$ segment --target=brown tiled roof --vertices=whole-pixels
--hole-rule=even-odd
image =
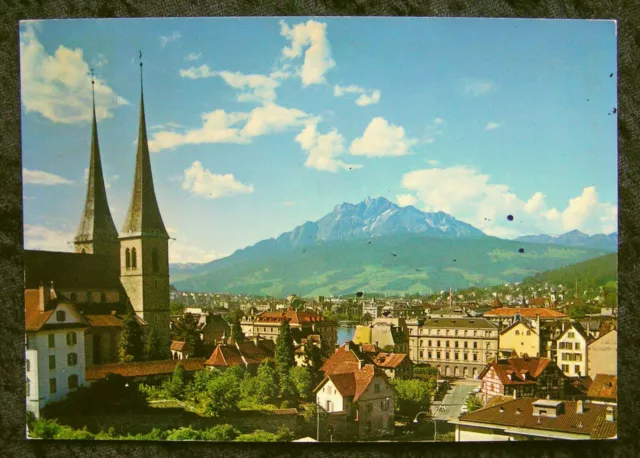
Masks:
[[[583,414],[576,413],[577,401],[563,401],[564,410],[557,417],[533,416],[533,403],[536,398],[520,398],[495,406],[487,407],[462,415],[460,421],[474,422],[541,430],[580,434],[589,436],[598,419],[605,419],[607,406],[583,402]],[[606,427],[615,429],[615,422],[610,422],[613,426]]]
[[[118,266],[111,266],[107,258],[102,255],[25,250],[24,257],[25,289],[37,289],[41,282],[48,284],[53,280],[55,288],[74,290],[107,289],[120,291],[122,288],[119,277]]]
[[[354,396],[356,391],[356,383],[355,372],[344,373],[332,374],[328,376],[328,379],[332,381],[334,385],[340,394],[344,397]]]
[[[273,359],[275,354],[275,345],[273,341],[266,339],[260,339],[257,344],[252,340],[247,341],[230,345],[217,345],[212,354],[205,364],[208,366],[241,366],[254,364],[261,364],[264,360]]]
[[[374,366],[368,364],[364,365],[362,369],[354,372],[355,382],[355,393],[353,401],[356,402],[368,387],[376,374],[376,370]],[[387,378],[381,372],[377,374]]]
[[[484,318],[469,318],[463,317],[457,318],[432,318],[426,321],[423,325],[423,327],[432,328],[457,328],[480,329],[496,329],[496,326]]]
[[[511,358],[504,360],[495,361],[487,364],[477,379],[482,379],[487,372],[492,368],[495,370],[496,374],[503,385],[511,385],[536,384],[535,380],[548,366],[551,360],[547,358],[535,357],[527,358]],[[527,378],[523,375],[527,373]],[[528,378],[530,375],[532,378]]]
[[[321,369],[326,375],[338,373],[343,373],[352,372],[359,369],[359,357],[354,351],[358,346],[350,342],[347,342],[329,357],[324,363]],[[366,362],[370,362],[370,356],[364,353],[359,356]]]
[[[182,341],[172,341],[171,343],[170,350],[173,351],[188,351],[192,349],[192,347],[189,343]]]
[[[512,317],[517,313],[528,318],[536,318],[536,315],[539,315],[541,319],[563,318],[567,318],[568,315],[549,308],[529,308],[525,307],[509,308],[503,307],[493,309],[484,313],[484,317]]]
[[[515,321],[515,322],[505,328],[501,331],[500,332],[501,335],[507,332],[515,327],[519,324],[521,324],[526,328],[531,331],[537,334],[537,333],[533,328],[523,321]]]
[[[362,351],[366,353],[377,353],[381,351],[375,344],[367,343],[363,343],[362,346]]]
[[[376,366],[386,368],[395,368],[399,366],[404,362],[409,360],[408,354],[390,353],[380,352],[373,358],[373,362]]]
[[[319,322],[325,322],[329,321],[325,317],[314,312],[302,312],[289,309],[286,311],[266,311],[261,313],[255,320],[256,323],[279,323],[286,318],[290,324],[303,324]]]
[[[608,421],[604,418],[600,417],[596,420],[596,422],[591,432],[591,439],[593,440],[614,439],[617,435],[617,422]]]
[[[317,391],[320,387],[324,385],[327,380],[331,380],[340,394],[344,397],[348,397],[353,396],[353,402],[356,402],[366,390],[376,374],[386,379],[386,377],[382,372],[376,371],[375,367],[370,364],[366,364],[360,369],[345,373],[330,374],[318,385],[314,391]]]
[[[85,318],[77,309],[75,305],[65,300],[57,300],[54,295],[50,302],[49,309],[45,311],[40,311],[39,306],[40,294],[38,289],[32,289],[30,290],[25,290],[25,331],[38,331],[45,328],[66,328],[87,327],[89,324]],[[77,312],[80,322],[75,323],[47,324],[47,322],[55,311],[57,306],[63,303]]]
[[[588,391],[588,397],[593,398],[613,401],[617,400],[617,375],[601,374],[597,374]]]
[[[164,375],[171,374],[174,370],[177,364],[181,364],[187,372],[200,370],[204,370],[204,358],[190,358],[182,360],[147,361],[128,363],[113,363],[89,366],[86,369],[85,379],[90,380],[96,380],[104,378],[110,373],[120,375],[127,377],[139,377],[155,375]]]
[[[110,315],[85,315],[89,323],[93,327],[122,327],[122,319],[114,315],[108,314]]]

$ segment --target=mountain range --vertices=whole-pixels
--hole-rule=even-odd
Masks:
[[[561,235],[530,235],[518,237],[514,240],[532,243],[539,243],[578,247],[587,247],[616,253],[618,244],[618,234],[615,232],[607,235],[603,234],[598,234],[590,236],[578,230],[574,230]]]
[[[199,265],[170,265],[171,280],[179,290],[243,293],[278,297],[293,293],[303,296],[344,294],[358,290],[389,293],[433,291],[451,287],[459,288],[519,280],[526,276],[592,258],[610,251],[601,245],[594,248],[590,244],[593,237],[586,240],[574,234],[565,238],[573,245],[565,246],[564,238],[548,236],[531,236],[526,240],[504,240],[492,237],[444,212],[425,213],[412,206],[400,207],[384,198],[368,199],[356,204],[342,203],[316,222],[309,221],[275,238],[264,240],[222,259]],[[555,242],[546,242],[544,237],[551,237]]]

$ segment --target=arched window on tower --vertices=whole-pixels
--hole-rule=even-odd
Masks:
[[[131,267],[132,269],[136,269],[137,267],[137,256],[136,249],[135,247],[131,249]]]
[[[158,252],[157,248],[153,248],[152,255],[152,262],[153,272],[156,273],[157,273],[159,269],[158,256]]]
[[[82,254],[86,254],[86,251],[83,247],[82,252]]]
[[[130,269],[131,267],[131,255],[129,247],[128,249],[127,247],[125,255],[126,261],[126,269]]]

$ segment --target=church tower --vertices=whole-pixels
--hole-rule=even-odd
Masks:
[[[84,211],[74,242],[76,253],[83,253],[104,255],[109,257],[114,268],[119,265],[119,247],[118,234],[109,209],[105,187],[99,147],[95,106],[95,92],[93,88],[95,82],[92,76],[93,108],[91,150],[87,181],[87,191]]]
[[[141,84],[140,114],[135,173],[132,198],[120,236],[120,274],[121,282],[136,313],[149,325],[149,329],[154,329],[163,348],[169,351],[169,295],[168,234],[161,217],[154,189],[147,138],[142,81],[142,62],[140,62]]]

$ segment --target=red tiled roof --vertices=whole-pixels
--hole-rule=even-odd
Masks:
[[[355,382],[355,393],[353,401],[356,402],[368,387],[376,374],[375,366],[367,364],[360,370],[354,372]]]
[[[256,323],[265,323],[269,322],[274,323],[279,323],[285,318],[292,324],[303,324],[319,322],[325,322],[329,321],[325,317],[314,312],[302,312],[288,309],[287,311],[277,312],[279,311],[266,311],[261,313],[255,320]]]
[[[543,430],[579,434],[590,436],[593,428],[598,425],[598,420],[602,421],[606,416],[607,406],[583,402],[583,413],[577,414],[577,401],[563,401],[564,410],[555,417],[533,415],[533,403],[536,398],[520,398],[495,406],[487,407],[462,415],[459,421],[466,422],[472,422],[493,424],[503,426],[510,426],[538,430]],[[605,429],[609,431],[616,428],[616,422],[607,422],[612,424]],[[600,429],[604,431],[605,427]]]
[[[41,311],[39,307],[40,295],[39,289],[29,289],[25,291],[25,331],[38,331],[46,327],[66,328],[77,327],[85,327],[89,324],[85,317],[78,311],[75,305],[65,300],[60,300],[56,299],[55,292],[50,292],[51,296],[49,310]],[[47,324],[47,322],[55,311],[58,305],[63,303],[76,312],[80,321],[75,323]],[[45,289],[49,292],[49,287]]]
[[[536,318],[536,315],[539,315],[541,319],[564,318],[568,317],[568,315],[552,309],[546,308],[529,308],[525,307],[511,308],[501,307],[503,308],[496,308],[486,312],[482,315],[485,317],[512,317],[517,313],[528,318]]]
[[[379,367],[388,368],[395,368],[401,365],[404,361],[409,361],[409,357],[405,354],[379,352],[373,359],[374,364]]]
[[[477,378],[481,380],[492,367],[503,385],[511,385],[536,384],[535,380],[548,366],[551,360],[547,358],[535,357],[528,358],[511,358],[504,360],[495,361],[487,364],[487,365]],[[523,377],[526,372],[527,378]]]
[[[112,315],[85,315],[89,323],[93,327],[122,327],[122,319],[116,316]]]
[[[349,342],[334,353],[326,360],[320,370],[327,375],[331,374],[352,372],[359,369],[359,358],[350,348]]]
[[[125,377],[139,377],[155,375],[167,375],[173,373],[177,364],[181,364],[187,372],[200,370],[204,370],[204,358],[190,358],[182,360],[147,361],[128,363],[114,363],[90,366],[86,367],[86,373],[85,378],[88,380],[96,380],[104,378],[110,373],[124,376]]]
[[[171,343],[170,350],[173,351],[188,351],[192,349],[192,346],[186,342],[180,341],[172,341]]]
[[[615,401],[617,400],[617,375],[601,374],[597,374],[588,391],[588,397],[606,400]]]
[[[348,373],[341,373],[329,375],[328,379],[332,381],[334,385],[340,394],[344,397],[354,396],[356,391],[356,379],[353,371]]]
[[[615,422],[607,421],[605,418],[599,417],[596,421],[595,425],[591,431],[591,439],[593,440],[612,439],[617,437],[617,423]]]
[[[254,341],[247,341],[230,345],[217,345],[209,359],[204,363],[208,366],[241,366],[253,364],[259,364],[268,359],[273,359],[275,354],[275,345],[271,340],[263,339],[258,341],[257,346]]]
[[[338,373],[327,375],[323,381],[318,385],[314,391],[317,391],[320,387],[324,385],[326,381],[331,380],[338,391],[344,397],[348,397],[353,396],[353,402],[357,401],[370,385],[375,375],[382,376],[386,381],[386,377],[382,372],[377,372],[374,366],[370,364],[366,364],[361,369],[357,369],[353,371],[344,373]]]

